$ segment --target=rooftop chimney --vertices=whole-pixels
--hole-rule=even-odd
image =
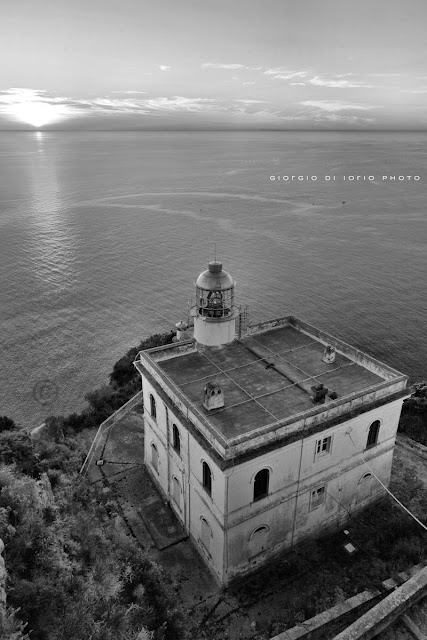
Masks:
[[[329,345],[325,347],[325,350],[323,356],[322,361],[328,364],[331,364],[335,362],[336,352],[335,348]]]
[[[210,411],[214,409],[218,409],[224,407],[224,395],[221,387],[218,383],[214,382],[208,382],[204,388],[204,398],[203,405],[206,410]]]
[[[325,398],[325,403],[332,402],[338,398],[339,397],[337,393],[333,391],[329,391],[326,395]]]
[[[320,384],[314,385],[311,388],[312,392],[313,390],[313,394],[312,398],[313,402],[323,404],[325,401],[325,397],[328,392],[328,390],[322,383],[318,383]]]

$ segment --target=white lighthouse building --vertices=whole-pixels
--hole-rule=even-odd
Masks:
[[[344,524],[348,516],[382,495],[389,482],[396,434],[403,400],[409,396],[406,376],[330,335],[292,316],[288,316],[248,326],[243,335],[236,337],[236,320],[239,314],[234,298],[235,280],[215,260],[196,280],[196,302],[191,313],[194,323],[194,334],[169,345],[140,352],[134,362],[142,378],[145,424],[145,463],[157,486],[169,503],[218,581],[223,585],[263,564],[280,552],[309,537]]]

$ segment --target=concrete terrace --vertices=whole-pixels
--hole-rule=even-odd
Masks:
[[[93,457],[86,471],[89,482],[101,484],[115,496],[118,508],[118,526],[123,526],[147,552],[154,561],[162,565],[170,574],[176,582],[181,603],[190,610],[202,601],[218,594],[219,587],[169,505],[159,493],[144,465],[144,421],[142,411],[133,409],[121,417],[101,435],[97,449],[97,455]],[[102,465],[96,464],[99,459],[103,461]]]
[[[142,352],[136,366],[142,366],[156,377],[156,373],[168,383],[168,387],[178,392],[177,397],[193,409],[225,448],[233,443],[233,439],[248,438],[251,433],[272,425],[297,421],[302,414],[323,412],[332,406],[342,405],[346,399],[389,387],[407,377],[340,341],[294,318],[283,318],[279,320],[249,328],[248,335],[225,346],[197,348],[194,343],[180,343]],[[226,406],[208,412],[203,406],[203,390],[208,381],[221,385]],[[313,401],[312,386],[321,384],[336,395],[332,403],[319,404]],[[322,360],[326,344],[336,347],[336,361],[329,365]]]

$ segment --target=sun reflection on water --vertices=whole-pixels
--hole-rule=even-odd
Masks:
[[[75,253],[76,240],[67,216],[66,205],[60,197],[61,191],[58,181],[57,169],[54,155],[52,150],[46,149],[46,135],[41,132],[35,132],[35,138],[39,153],[29,156],[29,163],[30,181],[32,196],[30,221],[33,225],[32,233],[28,237],[29,243],[28,248],[35,278],[42,287],[44,295],[50,298],[69,289],[78,278]]]

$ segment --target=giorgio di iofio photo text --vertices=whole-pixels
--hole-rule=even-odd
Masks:
[[[319,176],[315,175],[273,175],[269,177],[270,181],[282,181],[286,182],[295,181],[347,181],[351,182],[356,181],[360,182],[365,181],[375,182],[376,181],[390,182],[399,181],[420,181],[420,176],[416,175],[384,175],[380,176],[370,175],[344,175],[340,176],[330,175]]]

